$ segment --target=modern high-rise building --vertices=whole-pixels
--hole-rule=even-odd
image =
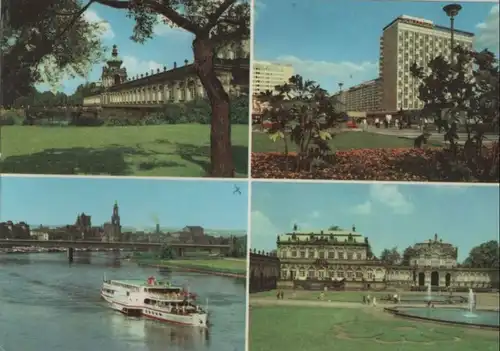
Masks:
[[[338,110],[346,112],[347,111],[373,112],[379,110],[380,106],[380,94],[381,90],[380,83],[380,79],[376,79],[367,81],[347,89],[348,90],[341,91],[334,95],[341,106],[339,104]]]
[[[260,61],[253,61],[252,86],[254,95],[257,95],[263,92],[269,91],[276,92],[275,88],[277,85],[281,85],[288,82],[289,78],[295,73],[292,65],[288,64],[275,63]]]
[[[381,80],[381,109],[385,111],[409,110],[422,108],[423,104],[418,97],[419,82],[411,76],[410,66],[415,62],[419,66],[427,69],[430,61],[436,57],[441,55],[450,61],[451,49],[451,28],[436,25],[430,20],[402,15],[384,27],[380,42],[380,61],[379,73]],[[467,48],[472,48],[474,34],[460,30],[454,29],[454,44]]]

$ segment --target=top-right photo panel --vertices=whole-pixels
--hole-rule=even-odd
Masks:
[[[275,0],[256,0],[254,16],[254,53],[252,85],[252,153],[251,172],[253,178],[446,182],[470,182],[499,183],[499,2],[450,2],[313,0],[303,1]]]

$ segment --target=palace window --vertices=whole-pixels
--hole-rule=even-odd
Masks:
[[[354,274],[352,271],[348,271],[347,273],[347,277],[349,278],[353,278]]]
[[[329,275],[331,278],[335,278],[335,271],[331,271],[330,270]]]
[[[352,253],[352,258],[350,259],[354,260],[358,259],[357,254],[356,253]]]
[[[360,271],[356,271],[356,278],[361,279],[363,278],[363,273]]]
[[[319,251],[319,258],[321,259],[325,259],[325,252],[323,251]]]
[[[335,251],[331,250],[328,252],[328,258],[330,259],[334,259],[335,257]]]
[[[299,272],[299,277],[303,277],[301,278],[305,277],[305,270],[304,269],[300,269]]]
[[[325,275],[324,273],[326,272],[323,271],[319,271],[318,273],[318,277],[321,279],[323,279]]]
[[[369,271],[367,274],[367,279],[372,281],[374,280],[374,276],[373,272]]]
[[[297,251],[296,250],[292,250],[291,253],[291,257],[296,258],[297,256]]]
[[[305,250],[301,250],[300,253],[300,258],[306,258],[306,254]]]
[[[353,253],[352,252],[348,252],[347,255],[347,259],[349,260],[353,260]]]
[[[308,278],[312,279],[315,278],[316,274],[315,275],[315,270],[311,269],[308,271]]]
[[[345,274],[344,275],[344,271],[338,271],[337,273],[337,277],[340,278],[344,278]]]
[[[287,279],[287,272],[286,270],[282,270],[281,273],[282,280],[283,279]]]

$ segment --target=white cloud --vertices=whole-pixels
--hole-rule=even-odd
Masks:
[[[316,219],[314,218],[319,218],[321,214],[320,213],[319,211],[313,211],[310,215],[311,218]]]
[[[185,30],[171,25],[167,23],[163,20],[163,16],[158,15],[158,23],[154,25],[153,29],[153,33],[158,36],[164,37],[168,37],[170,39],[188,40],[193,39],[193,34]]]
[[[132,77],[138,75],[147,73],[150,74],[153,69],[155,73],[159,68],[162,72],[164,65],[157,62],[151,60],[147,61],[143,60],[140,60],[133,56],[123,56],[123,65],[127,70],[127,76]]]
[[[304,59],[291,55],[277,57],[276,61],[291,64],[294,68],[295,74],[299,74],[308,79],[314,80],[318,82],[323,82],[326,80],[337,83],[342,82],[346,88],[364,81],[373,79],[378,76],[378,62],[369,62],[367,61],[358,63],[346,61],[339,62],[325,61],[320,61]]]
[[[475,43],[476,49],[480,50],[487,49],[497,54],[499,50],[499,5],[495,4],[491,9],[489,13],[484,22],[479,23],[476,27],[478,32],[475,38]]]
[[[112,39],[116,36],[112,29],[111,25],[100,17],[95,11],[91,10],[87,10],[84,14],[84,17],[88,22],[93,23],[99,24],[99,33],[102,39],[108,39],[106,40]]]
[[[251,228],[250,243],[250,247],[255,248],[258,250],[264,249],[265,250],[273,250],[276,246],[276,241],[277,235],[281,234],[280,232],[272,222],[265,214],[257,210],[251,211]]]
[[[408,214],[413,212],[414,208],[413,204],[400,192],[398,185],[378,184],[379,183],[371,185],[370,190],[370,197],[373,202],[378,202],[383,205],[391,209],[393,213],[398,214]]]
[[[353,207],[350,212],[354,214],[364,215],[368,215],[371,214],[372,210],[372,202],[369,200],[367,200],[367,201],[361,204],[359,204]]]

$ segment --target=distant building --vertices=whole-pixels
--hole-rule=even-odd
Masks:
[[[115,202],[111,219],[111,222],[104,223],[103,227],[104,231],[103,241],[110,242],[118,242],[122,241],[121,234],[121,228],[119,212],[119,207],[117,202]]]
[[[338,99],[337,103],[340,104],[338,110],[342,112],[355,111],[365,112],[370,111],[379,111],[380,106],[381,79],[374,79],[349,88],[334,95]]]
[[[109,105],[161,105],[167,103],[179,103],[206,98],[206,93],[196,73],[194,63],[190,63],[186,59],[183,64],[174,62],[171,69],[164,66],[162,70],[158,68],[129,78],[126,67],[122,67],[123,61],[119,58],[117,46],[114,44],[111,58],[107,61],[107,65],[102,68],[101,82],[104,89],[103,93],[85,97],[83,105],[89,107],[93,106],[97,107]],[[233,43],[217,49],[217,56],[214,60],[215,73],[221,82],[226,92],[232,96],[248,95],[250,74],[249,69],[249,41],[243,41],[239,43]]]
[[[253,96],[267,91],[276,92],[275,86],[282,85],[289,82],[289,78],[293,76],[294,72],[293,66],[289,64],[276,63],[260,61],[252,61],[252,82]]]
[[[204,228],[200,226],[187,226],[183,228],[183,232],[188,233],[189,233],[193,236],[197,237],[204,236]]]
[[[393,287],[406,288],[418,287],[423,288],[429,285],[434,287],[481,288],[487,288],[498,287],[498,270],[473,268],[459,268],[457,264],[458,249],[452,245],[439,240],[437,234],[427,242],[416,244],[413,249],[410,265],[390,265],[374,258],[370,257],[368,239],[364,237],[353,228],[351,231],[315,231],[311,232],[295,231],[277,237],[277,251],[280,262],[281,280],[284,285],[316,287],[329,286],[333,287],[341,285],[346,288],[356,289]]]
[[[0,239],[30,239],[30,229],[29,225],[24,222],[15,223],[11,221],[4,222],[0,222]]]

